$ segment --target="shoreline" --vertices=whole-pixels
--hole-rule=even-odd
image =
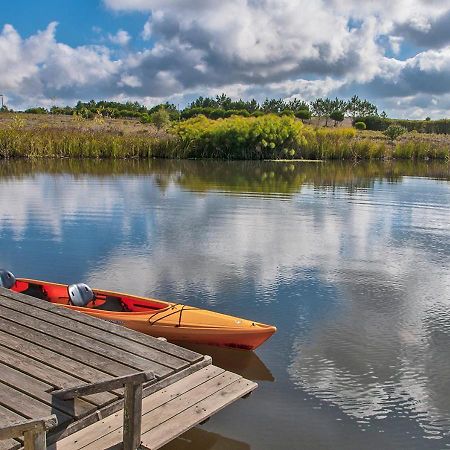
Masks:
[[[33,159],[48,158],[115,159],[119,160],[160,158],[169,159],[255,160],[296,163],[315,163],[336,160],[344,161],[401,160],[450,160],[450,135],[430,134],[411,132],[405,134],[395,141],[391,141],[379,131],[357,131],[352,128],[316,127],[305,125],[299,120],[268,115],[253,119],[247,119],[234,117],[215,121],[201,116],[172,124],[170,128],[165,130],[133,120],[109,119],[101,122],[93,120],[82,120],[68,116],[48,116],[42,117],[27,115],[17,116],[10,114],[0,114],[0,159],[23,158]],[[253,139],[255,126],[260,132],[257,142]]]

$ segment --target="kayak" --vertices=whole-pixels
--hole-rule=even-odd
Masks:
[[[23,278],[17,278],[11,290],[50,302],[88,315],[119,324],[134,330],[157,337],[163,337],[170,341],[203,344],[252,350],[258,347],[276,332],[276,327],[232,316],[190,306],[161,300],[90,288],[85,284],[68,285]]]

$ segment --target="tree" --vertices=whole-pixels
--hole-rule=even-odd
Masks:
[[[309,104],[302,100],[298,99],[292,99],[286,103],[287,108],[292,111],[296,114],[300,111],[308,111],[308,113],[310,109]]]
[[[328,126],[328,122],[330,119],[331,114],[335,111],[335,109],[336,105],[335,105],[334,101],[327,97],[328,98],[323,99],[322,102],[323,114],[325,118],[325,124],[326,128]]]
[[[366,100],[365,100],[361,102],[360,108],[360,112],[359,116],[363,117],[372,116],[378,116],[378,112],[377,107],[373,104]]]
[[[295,111],[295,115],[298,119],[305,120],[310,120],[311,118],[311,113],[308,108],[308,110],[300,110],[296,112]]]
[[[321,118],[325,115],[325,111],[324,100],[321,98],[319,98],[317,99],[311,103],[311,107],[313,115],[319,118],[319,126]]]
[[[226,110],[229,109],[232,101],[230,97],[229,97],[224,93],[223,93],[219,96],[218,94],[216,97],[216,104],[218,108]]]
[[[359,115],[360,109],[361,101],[357,95],[355,95],[347,102],[346,109],[348,113],[350,113],[351,116],[353,120]]]
[[[279,113],[290,108],[288,106],[286,103],[283,99],[270,99],[266,98],[262,105],[262,110],[267,113]]]
[[[338,123],[342,122],[344,120],[345,116],[344,117],[344,112],[336,110],[331,113],[330,118],[335,121],[334,126],[336,127]]]
[[[156,127],[158,129],[162,129],[167,127],[170,123],[170,116],[168,111],[164,108],[159,108],[156,112],[152,113],[150,117],[152,122]]]

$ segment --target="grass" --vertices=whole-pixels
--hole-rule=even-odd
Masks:
[[[449,160],[450,150],[450,136],[444,135],[422,134],[410,131],[393,143],[380,132],[366,131],[357,131],[352,128],[328,128],[306,125],[291,117],[280,117],[273,115],[246,118],[237,116],[220,120],[212,120],[201,116],[175,123],[168,131],[158,130],[151,125],[142,124],[135,120],[112,119],[98,120],[85,120],[69,116],[43,116],[22,114],[18,115],[2,113],[0,117],[0,158],[81,158],[104,159],[189,158],[297,160],[375,160],[381,159]]]

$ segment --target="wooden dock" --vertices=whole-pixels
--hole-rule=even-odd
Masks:
[[[39,419],[54,415],[59,423],[47,432],[47,443],[51,449],[104,449],[122,445],[124,391],[121,387],[79,396],[69,400],[63,400],[56,391],[119,379],[145,372],[154,374],[155,378],[143,384],[141,448],[156,449],[203,421],[225,406],[251,392],[258,385],[235,374],[213,366],[209,357],[125,328],[119,325],[98,319],[40,300],[0,288],[0,429],[30,419]],[[17,436],[0,442],[0,450],[22,448],[23,438]]]

